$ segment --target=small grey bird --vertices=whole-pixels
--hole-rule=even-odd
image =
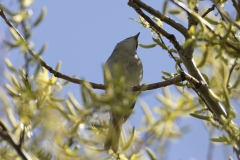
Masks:
[[[138,45],[138,37],[140,33],[140,31],[137,35],[127,38],[116,45],[111,55],[108,59],[105,64],[109,69],[111,75],[113,79],[117,77],[114,75],[115,69],[114,71],[114,66],[117,64],[120,69],[121,73],[125,76],[125,83],[128,88],[129,85],[129,87],[133,86],[140,85],[143,75],[143,68],[142,63],[136,52]],[[110,112],[109,128],[104,146],[104,150],[107,150],[112,149],[115,153],[118,151],[119,141],[122,126],[130,116],[130,113],[120,113],[112,112],[111,114]],[[135,101],[133,105],[132,103],[131,109],[133,109],[135,104]],[[105,80],[105,85],[106,83],[106,78]]]

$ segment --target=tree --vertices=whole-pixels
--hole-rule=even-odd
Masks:
[[[231,145],[238,159],[240,155],[239,129],[234,120],[237,116],[232,106],[236,103],[239,92],[238,55],[240,49],[238,31],[239,27],[240,3],[232,0],[231,10],[227,11],[221,6],[226,1],[213,1],[206,11],[200,11],[204,14],[198,13],[197,1],[182,2],[173,0],[164,2],[163,12],[157,11],[157,7],[152,8],[140,0],[129,0],[128,5],[134,9],[139,16],[139,20],[134,20],[147,29],[151,29],[153,37],[153,44],[147,45],[139,44],[144,48],[151,48],[159,46],[169,54],[176,64],[176,69],[175,73],[164,72],[163,82],[147,85],[133,87],[134,91],[145,91],[170,85],[174,85],[180,96],[176,99],[172,99],[173,91],[169,93],[167,88],[163,88],[164,94],[157,97],[163,107],[156,107],[153,113],[147,105],[142,104],[142,109],[146,115],[144,121],[138,129],[133,128],[122,141],[120,145],[121,151],[116,155],[109,153],[117,159],[139,159],[146,155],[140,155],[143,148],[151,159],[160,159],[157,151],[166,152],[166,145],[170,139],[181,137],[181,132],[174,129],[177,119],[189,113],[210,128],[214,127],[225,132],[218,137],[212,137],[211,141]],[[59,72],[60,62],[54,69],[43,61],[41,56],[44,52],[45,45],[38,51],[34,51],[29,42],[32,35],[32,29],[42,21],[46,12],[44,8],[37,20],[32,20],[27,9],[34,1],[19,1],[19,10],[14,13],[6,7],[2,6],[1,11],[1,17],[9,27],[14,40],[6,40],[6,45],[11,48],[20,48],[25,60],[24,65],[16,68],[8,59],[4,59],[10,72],[8,76],[9,81],[1,91],[1,99],[6,121],[1,121],[1,134],[3,150],[1,154],[4,159],[13,159],[19,156],[24,159],[36,158],[47,159],[55,158],[62,159],[89,159],[107,154],[102,149],[103,140],[107,130],[107,122],[103,120],[97,121],[101,113],[105,113],[112,109],[114,97],[121,96],[123,104],[136,98],[131,92],[123,94],[124,87],[122,81],[109,81],[112,91],[106,94],[97,92],[93,89],[105,89],[105,86],[67,76]],[[72,93],[65,98],[59,97],[59,92],[68,82],[81,84],[82,107]],[[177,8],[169,11],[170,17],[183,12],[188,14],[188,28],[166,16],[169,4],[175,4]],[[167,24],[174,28],[178,33],[170,34],[161,24]],[[141,139],[134,134],[140,129],[144,134]],[[179,33],[186,39],[180,44],[177,36]],[[15,27],[21,27],[21,33],[17,31]],[[78,148],[85,144],[84,150]],[[84,125],[87,130],[81,131]],[[234,10],[233,16],[229,13]],[[212,15],[213,9],[216,15]],[[60,79],[66,79],[63,83]],[[14,139],[19,136],[18,141]],[[52,145],[47,145],[50,141]],[[15,150],[10,150],[10,146]]]

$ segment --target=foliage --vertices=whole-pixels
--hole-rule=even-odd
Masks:
[[[13,39],[5,41],[7,46],[12,49],[19,48],[25,59],[24,65],[16,68],[7,57],[5,60],[8,72],[6,76],[8,80],[4,88],[0,88],[0,97],[2,109],[6,115],[0,120],[7,126],[8,129],[18,140],[24,130],[24,140],[22,148],[34,159],[92,159],[106,156],[106,152],[102,148],[103,141],[107,132],[108,126],[107,119],[99,121],[99,117],[111,110],[117,110],[117,112],[130,112],[129,110],[123,109],[136,100],[137,95],[130,92],[126,92],[126,86],[124,86],[124,77],[119,75],[118,81],[111,80],[106,68],[106,73],[108,89],[106,93],[98,93],[93,90],[90,84],[86,81],[82,82],[81,93],[83,101],[81,106],[75,97],[70,93],[65,97],[60,97],[61,91],[68,82],[57,79],[54,75],[50,75],[49,71],[42,67],[39,61],[29,55],[26,45],[16,33],[11,27],[10,32]],[[193,47],[195,50],[194,60],[197,64],[197,68],[203,73],[201,75],[214,92],[209,93],[214,100],[223,104],[228,116],[218,119],[206,105],[202,98],[192,90],[193,86],[190,82],[186,82],[175,84],[176,95],[172,94],[169,88],[163,88],[163,94],[156,95],[160,105],[152,109],[146,104],[142,102],[141,107],[145,116],[140,128],[134,128],[129,130],[126,137],[121,137],[120,149],[119,153],[115,154],[110,151],[107,159],[114,157],[117,159],[139,159],[144,156],[154,160],[159,153],[163,155],[166,151],[169,140],[180,138],[187,130],[186,126],[180,127],[176,125],[176,120],[189,114],[194,117],[204,121],[207,126],[215,127],[227,132],[220,136],[211,138],[211,141],[232,145],[234,148],[239,142],[239,135],[240,131],[237,126],[233,123],[236,114],[231,103],[235,101],[240,91],[240,78],[238,70],[239,66],[238,59],[239,54],[232,48],[227,45],[227,41],[239,46],[239,13],[236,7],[232,8],[237,10],[235,20],[224,17],[221,13],[218,15],[208,14],[204,19],[214,27],[214,33],[209,31],[201,19],[194,18],[201,25],[192,25],[188,30],[189,37],[182,45],[183,48]],[[31,31],[40,24],[46,13],[45,7],[36,20],[32,20],[30,9],[33,0],[24,0],[19,2],[19,6],[18,11],[14,12],[9,9],[5,6],[2,6],[14,26],[22,26],[22,33],[29,46],[34,43],[30,41],[33,32]],[[141,47],[148,49],[159,46],[159,48],[172,53],[177,53],[176,49],[166,45],[161,39],[163,35],[155,30],[146,20],[139,16],[139,20],[134,20],[147,29],[151,29],[153,44],[148,45],[140,44]],[[16,159],[20,156],[4,138],[0,138],[1,149],[0,153],[2,159]],[[162,12],[164,17],[167,13],[170,15],[176,16],[184,12],[178,8],[169,7],[169,1],[165,1]],[[181,58],[176,54],[176,73],[162,72],[166,75],[162,79],[169,79],[179,74],[179,69],[178,65],[182,63]],[[44,44],[40,50],[35,52],[39,58],[45,52],[46,44]],[[159,27],[163,27],[161,19],[153,16],[152,19]],[[185,3],[193,10],[196,3],[190,0]],[[117,105],[125,107],[113,107],[116,103],[116,97],[121,100]],[[59,72],[61,64],[60,61],[56,66],[55,70]],[[142,131],[143,135],[141,138],[135,134]],[[240,153],[235,150],[236,154]]]

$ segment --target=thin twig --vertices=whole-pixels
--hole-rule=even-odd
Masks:
[[[166,16],[162,14],[162,13],[157,10],[156,10],[150,6],[147,5],[140,0],[134,0],[134,1],[137,5],[138,6],[152,15],[158,18],[162,21],[174,28],[182,34],[186,39],[189,38],[188,30],[181,24],[175,21],[169,17]]]
[[[209,9],[201,16],[203,18],[209,13],[215,9],[215,5],[213,4],[211,8],[207,8]]]
[[[183,71],[181,64],[177,62],[176,58],[173,56],[172,52],[168,50],[168,52],[172,59],[173,57],[174,60],[177,64],[181,71]],[[161,37],[160,35],[159,37],[162,43],[166,46],[166,45],[162,38]]]
[[[236,21],[232,20],[228,13],[229,12],[226,12],[222,6],[222,3],[219,2],[219,0],[211,0],[215,5],[217,9],[222,16],[222,17],[227,18],[225,19],[229,21],[229,22],[234,24],[239,30],[240,28],[240,24]]]
[[[25,150],[21,147],[23,145],[18,144],[13,134],[9,132],[7,128],[3,123],[3,122],[0,121],[0,136],[1,136],[3,140],[7,141],[15,150],[22,159],[27,160],[32,160],[31,158]]]
[[[135,2],[136,1],[130,0],[129,0],[128,5],[130,6],[142,17],[152,26],[156,33],[160,33],[161,34],[169,40],[173,44],[177,51],[183,50],[182,49],[182,48],[178,42],[176,38],[173,34],[170,34],[166,31],[160,27],[155,23],[154,23],[152,19],[150,18],[145,14],[143,12]]]

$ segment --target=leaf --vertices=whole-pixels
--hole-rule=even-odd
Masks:
[[[39,56],[43,54],[47,47],[47,44],[45,42],[44,44],[40,50],[37,54]]]
[[[11,61],[7,58],[4,58],[4,60],[8,68],[9,69],[14,72],[16,72],[16,68],[12,65]]]
[[[209,93],[210,97],[214,99],[215,101],[220,102],[221,102],[221,98],[216,95],[212,90],[209,90]]]
[[[82,107],[75,98],[73,94],[72,93],[68,93],[68,98],[69,100],[75,108],[80,109],[82,109]]]
[[[191,35],[195,35],[196,33],[196,27],[197,26],[193,25],[188,29],[188,34]]]
[[[163,43],[159,41],[160,40],[152,37],[153,41],[158,44],[158,45],[162,47],[162,49],[167,50],[169,49],[163,44]]]
[[[150,159],[151,160],[157,160],[156,157],[153,152],[150,148],[147,147],[145,148]]]
[[[146,119],[148,123],[152,123],[156,122],[156,120],[152,112],[149,107],[148,107],[146,103],[142,102],[141,104],[140,102],[140,105],[145,115]]]
[[[174,15],[182,13],[181,12],[181,10],[170,10],[169,13]]]
[[[198,114],[203,114],[209,109],[206,108],[205,108],[198,110],[194,111],[195,114],[200,115]],[[199,98],[199,100],[200,100],[200,99]]]
[[[133,154],[130,159],[131,160],[138,160],[138,158],[143,154]]]
[[[19,94],[12,88],[13,87],[8,84],[5,84],[5,88],[7,89],[10,94],[10,95],[15,96],[19,96]]]
[[[47,9],[45,8],[47,7],[43,7],[41,13],[37,19],[34,23],[33,26],[36,26],[42,21],[46,14]]]
[[[176,49],[171,48],[171,49],[168,50],[168,51],[173,53],[177,53]]]
[[[139,43],[138,45],[143,48],[154,48],[154,47],[158,45],[156,44],[151,44],[147,45],[141,44]]]
[[[10,27],[10,29],[9,29],[12,35],[15,40],[20,40],[20,38],[18,34],[14,28]]]
[[[195,43],[197,41],[194,39],[190,38],[186,40],[183,45],[183,48],[186,48],[191,45]]]
[[[25,20],[29,17],[29,13],[26,11],[24,10],[20,12],[13,16],[12,17],[12,21],[14,21],[14,22],[19,24],[20,23]]]
[[[210,117],[206,116],[203,116],[198,114],[190,113],[190,115],[194,117],[199,119],[204,120],[210,121]]]
[[[52,96],[48,96],[49,99],[55,102],[62,102],[66,101],[65,98],[60,98]]]
[[[155,17],[151,18],[156,21],[159,27],[162,27],[163,26],[162,22],[159,18]]]
[[[174,74],[169,72],[163,71],[162,72],[162,73],[170,77],[174,77]]]
[[[203,73],[201,73],[203,77],[207,84],[210,84],[209,79],[207,75]]]
[[[61,67],[61,61],[58,61],[57,66],[55,68],[56,71],[59,71]]]
[[[217,142],[226,143],[228,141],[223,137],[220,137],[216,138],[211,138],[210,140],[213,142]]]
[[[210,24],[214,25],[218,25],[219,23],[220,22],[213,20],[216,18],[206,17],[205,18]]]
[[[133,141],[136,130],[134,126],[133,128],[130,139],[129,138],[128,142],[124,145],[123,150],[124,151],[130,147]]]
[[[168,4],[168,0],[166,0],[164,3],[163,8],[163,12],[162,10],[163,15],[166,15],[167,8]]]
[[[25,8],[30,6],[33,2],[33,0],[22,0],[22,6],[25,7]]]

